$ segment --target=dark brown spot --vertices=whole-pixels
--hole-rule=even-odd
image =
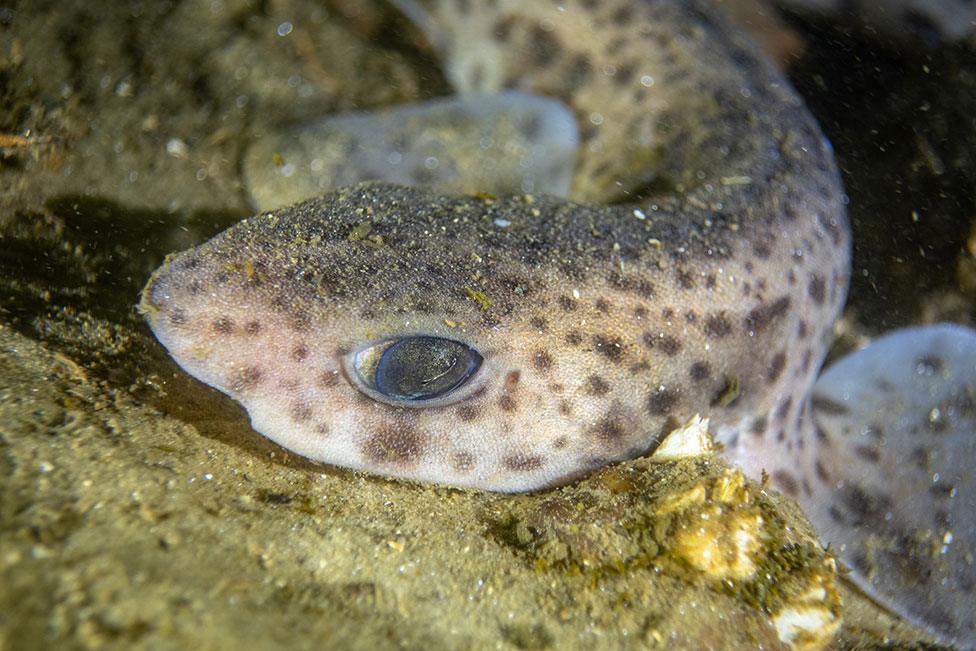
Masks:
[[[220,317],[213,322],[213,327],[214,331],[223,334],[231,334],[234,329],[234,322],[230,319],[226,317]]]
[[[827,433],[818,423],[814,423],[814,431],[818,442],[828,448],[831,447],[831,442],[829,437]]]
[[[689,367],[689,375],[694,382],[700,382],[709,378],[711,373],[710,365],[704,361],[696,361]]]
[[[839,244],[841,236],[841,230],[833,219],[828,219],[824,214],[818,214],[817,217],[819,225],[829,234],[832,240],[835,245]]]
[[[679,399],[679,391],[675,388],[670,388],[662,387],[652,392],[648,399],[648,410],[653,415],[665,415],[672,409]]]
[[[616,441],[622,438],[626,433],[622,424],[615,418],[609,416],[603,418],[596,423],[593,429],[593,434],[600,440],[605,442]]]
[[[530,455],[519,453],[507,456],[503,460],[503,464],[505,468],[511,471],[524,472],[535,470],[539,468],[543,465],[543,458],[539,455]]]
[[[611,389],[610,385],[600,376],[595,374],[590,376],[586,379],[585,388],[586,392],[592,395],[601,396],[606,395]]]
[[[639,318],[643,318],[647,316],[648,312],[647,307],[642,306],[635,307],[633,312],[635,317]]]
[[[844,492],[844,502],[848,509],[854,517],[854,524],[860,525],[879,521],[885,511],[890,510],[890,499],[883,496],[870,494],[858,485],[849,485]]]
[[[559,436],[553,441],[552,446],[555,449],[563,449],[569,444],[569,440],[567,436]]]
[[[496,22],[493,29],[494,36],[500,41],[507,42],[511,35],[511,31],[516,19],[510,16]]]
[[[560,383],[553,383],[549,385],[550,391],[554,393],[562,393],[565,389],[564,385]]]
[[[648,370],[651,368],[649,363],[645,360],[641,360],[635,364],[632,364],[629,369],[631,374],[634,375]]]
[[[245,324],[244,329],[245,333],[249,335],[257,335],[261,330],[261,323],[255,320],[251,320]]]
[[[313,411],[311,407],[306,403],[302,402],[295,402],[290,408],[289,413],[292,420],[297,423],[302,423],[307,421],[311,418]]]
[[[808,286],[808,294],[818,306],[823,304],[825,300],[826,294],[825,282],[823,277],[819,275],[813,275]]]
[[[756,256],[761,259],[768,259],[771,254],[771,245],[769,241],[763,240],[754,242],[753,250]]]
[[[803,354],[800,366],[800,370],[803,374],[809,370],[812,359],[812,349],[806,349]]]
[[[611,361],[616,363],[620,361],[623,355],[624,350],[622,346],[622,340],[618,337],[605,337],[601,335],[595,335],[593,338],[593,343],[597,351]]]
[[[832,520],[839,524],[846,526],[850,524],[847,519],[836,505],[832,505],[828,508],[828,512]]]
[[[645,332],[643,336],[644,343],[649,347],[657,349],[669,356],[673,356],[681,350],[682,346],[682,342],[676,338],[670,335],[657,336],[649,332]]]
[[[821,460],[817,459],[815,462],[815,471],[818,478],[821,482],[826,483],[830,483],[830,476]]]
[[[791,302],[789,296],[783,296],[770,304],[762,305],[751,310],[744,320],[744,327],[746,332],[750,334],[759,334],[765,329],[779,320],[788,312]]]
[[[855,446],[854,450],[858,457],[870,463],[877,463],[880,459],[880,454],[878,450],[869,446]]]
[[[706,335],[716,338],[724,338],[732,332],[732,324],[723,311],[710,314],[706,319],[704,325],[704,331]]]
[[[239,392],[250,390],[256,387],[262,379],[263,373],[259,367],[253,366],[249,366],[238,370],[232,376],[229,386],[232,391]]]
[[[629,26],[634,19],[634,7],[628,4],[622,6],[612,14],[611,19],[617,26]]]
[[[545,318],[538,316],[530,318],[530,325],[537,330],[545,331],[547,327],[547,322]]]
[[[823,395],[818,394],[814,394],[811,399],[811,405],[814,411],[818,411],[828,415],[845,415],[850,412],[847,406]]]
[[[582,335],[577,331],[573,330],[568,332],[566,336],[566,340],[570,345],[577,346],[582,343]]]
[[[307,358],[309,353],[308,349],[306,345],[302,343],[295,347],[292,351],[291,356],[294,361],[299,362],[303,361]]]
[[[607,313],[611,310],[611,305],[609,301],[603,298],[598,298],[595,302],[595,306],[597,310],[603,313]]]
[[[618,36],[613,38],[607,46],[606,51],[607,54],[615,56],[624,48],[628,42],[628,40],[622,37]]]
[[[453,469],[457,472],[462,473],[470,471],[475,467],[475,460],[473,454],[466,452],[457,452],[452,455],[451,461]]]
[[[758,417],[754,419],[752,424],[750,428],[750,432],[757,437],[761,437],[765,432],[768,424],[767,417]]]
[[[780,469],[771,474],[773,479],[781,490],[791,496],[797,496],[799,491],[799,486],[795,477],[788,471]]]
[[[586,55],[581,53],[576,55],[570,63],[566,80],[570,88],[575,88],[586,83],[592,74],[593,67],[589,59]]]
[[[561,50],[561,45],[553,33],[544,29],[538,25],[534,25],[531,31],[530,39],[533,64],[538,67],[544,67],[550,65],[558,56]]]
[[[558,305],[565,311],[574,311],[577,306],[575,300],[568,296],[559,296],[557,300]]]
[[[467,422],[469,422],[477,418],[480,414],[480,408],[474,405],[461,405],[456,412],[460,420]]]
[[[415,429],[408,426],[384,426],[369,436],[364,445],[362,451],[363,455],[369,462],[377,464],[393,464],[402,465],[415,463],[421,459],[426,451],[427,444],[426,437]]]
[[[515,399],[511,396],[507,394],[503,394],[498,400],[498,404],[501,409],[506,412],[514,412],[517,408],[517,403]]]
[[[565,416],[570,416],[572,413],[572,406],[570,402],[566,400],[561,400],[559,404],[559,413]]]
[[[685,290],[689,290],[695,288],[695,282],[694,275],[690,272],[682,267],[678,267],[675,272],[676,278],[680,287]]]
[[[767,374],[766,378],[768,383],[772,384],[779,378],[785,367],[786,361],[786,355],[785,351],[779,351],[774,355],[767,368]]]
[[[684,316],[687,323],[691,324],[696,322],[698,318],[697,314],[693,310],[689,310],[685,312]]]
[[[540,371],[548,371],[553,365],[553,358],[546,350],[541,350],[536,352],[532,359],[532,363],[535,368]]]
[[[504,391],[508,392],[514,390],[518,385],[520,381],[520,371],[515,370],[508,373],[505,380],[504,387]]]
[[[800,320],[798,324],[797,334],[799,339],[805,339],[808,335],[808,327],[806,321]]]
[[[633,62],[630,62],[619,65],[617,68],[614,77],[614,83],[620,86],[624,86],[632,82],[636,71],[637,67]],[[639,116],[642,118],[645,116]]]
[[[178,308],[174,308],[168,317],[169,321],[172,325],[178,326],[187,323],[187,315],[184,309]]]
[[[792,397],[788,395],[780,404],[777,408],[774,417],[781,422],[786,420],[792,405]]]
[[[337,385],[340,379],[338,371],[330,369],[326,369],[319,374],[318,379],[318,383],[322,386],[329,387]]]

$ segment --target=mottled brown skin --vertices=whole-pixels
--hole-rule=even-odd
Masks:
[[[845,293],[849,268],[849,240],[840,184],[829,146],[789,85],[702,3],[566,2],[561,3],[498,2],[433,2],[431,32],[453,78],[465,78],[468,88],[516,87],[561,98],[579,115],[585,141],[573,192],[589,202],[639,197],[626,204],[573,203],[545,197],[453,198],[386,184],[361,185],[249,220],[168,261],[149,282],[141,305],[158,337],[187,371],[241,400],[257,429],[306,456],[390,475],[505,491],[528,490],[567,481],[596,467],[645,452],[669,429],[697,412],[708,413],[729,446],[790,445]],[[421,333],[456,339],[478,350],[485,360],[482,370],[445,405],[421,409],[397,407],[367,398],[350,380],[349,354],[378,339]],[[467,59],[459,43],[480,55]]]

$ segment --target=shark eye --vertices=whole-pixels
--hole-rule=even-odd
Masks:
[[[449,339],[430,336],[410,336],[379,342],[356,353],[352,360],[355,372],[368,395],[382,401],[402,406],[418,407],[439,404],[474,376],[483,362],[482,356],[474,349],[462,343]]]

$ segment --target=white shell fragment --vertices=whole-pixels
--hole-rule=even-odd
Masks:
[[[709,420],[696,414],[684,425],[671,431],[655,450],[650,459],[656,462],[668,462],[682,459],[708,455],[716,448],[708,431]]]

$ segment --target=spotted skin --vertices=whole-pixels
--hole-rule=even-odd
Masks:
[[[763,423],[762,435],[775,436],[797,420],[844,297],[849,269],[849,237],[838,176],[828,144],[787,82],[702,3],[528,2],[433,2],[423,20],[460,89],[489,91],[500,85],[562,99],[585,126],[572,203],[544,197],[453,198],[381,183],[348,188],[301,205],[251,218],[199,247],[173,258],[154,275],[142,303],[157,336],[188,371],[243,402],[256,428],[297,453],[336,464],[410,478],[495,490],[522,491],[562,483],[609,462],[644,453],[673,425],[706,410],[723,432]],[[348,355],[379,338],[418,332],[456,339],[477,349],[486,359],[472,389],[457,403],[423,411],[370,401],[349,382]],[[617,205],[595,203],[620,199],[642,187],[644,198]],[[468,52],[495,54],[469,60]]]
[[[582,140],[570,201],[546,196],[458,197],[386,183],[356,184],[297,205],[252,217],[194,249],[169,257],[144,289],[141,307],[156,335],[185,370],[244,404],[256,430],[302,456],[385,475],[497,491],[528,491],[565,483],[608,463],[651,451],[663,435],[698,412],[708,415],[729,459],[799,500],[853,570],[853,578],[878,600],[947,641],[974,647],[976,636],[966,607],[973,585],[973,479],[966,460],[972,457],[971,398],[976,362],[959,370],[946,403],[956,409],[952,437],[937,432],[919,446],[910,427],[886,423],[872,439],[874,421],[843,404],[830,373],[812,390],[848,286],[850,243],[841,187],[830,147],[788,83],[702,1],[567,0],[556,3],[502,0],[395,1],[424,28],[460,94],[512,89],[559,99],[575,114]],[[354,356],[374,343],[413,334],[449,338],[478,350],[484,361],[471,380],[434,406],[417,408],[375,400],[357,386]],[[946,346],[924,338],[918,354],[907,339],[896,348],[912,363],[948,368]],[[889,392],[883,370],[868,378],[893,405],[918,392],[910,382]],[[905,473],[933,487],[907,493],[889,480]],[[963,345],[955,334],[949,338],[976,358],[976,335]],[[955,552],[926,557],[933,541]]]
[[[170,257],[148,283],[140,305],[157,337],[186,371],[244,404],[255,429],[298,454],[334,464],[398,477],[499,491],[527,491],[564,483],[613,461],[644,454],[675,426],[705,412],[732,453],[760,454],[780,486],[791,486],[789,455],[765,453],[790,447],[845,296],[849,272],[850,242],[839,177],[829,145],[787,81],[704,2],[445,0],[427,4],[399,3],[425,27],[459,93],[488,92],[511,88],[559,99],[576,115],[582,143],[569,201],[544,196],[456,197],[381,182],[348,187],[298,205],[254,216],[190,251]],[[485,359],[476,376],[443,405],[419,409],[374,401],[356,387],[350,360],[362,348],[385,338],[416,334],[446,337],[474,347]]]

